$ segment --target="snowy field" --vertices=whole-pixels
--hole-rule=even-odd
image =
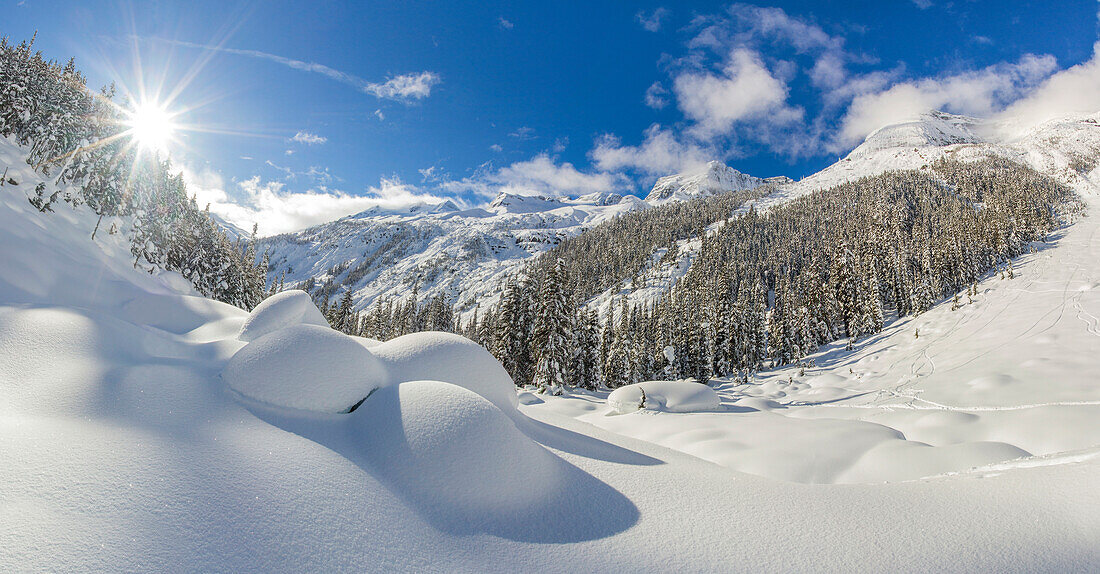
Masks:
[[[89,240],[96,220],[63,204],[49,217],[35,213],[25,198],[37,182],[17,148],[0,141],[0,162],[20,184],[0,190],[0,571],[393,571],[440,572],[593,571],[1089,571],[1100,567],[1100,318],[1100,200],[1087,198],[1092,215],[1019,262],[1014,280],[986,279],[973,301],[952,312],[949,302],[844,351],[842,345],[822,350],[813,369],[767,372],[746,385],[718,384],[716,405],[705,391],[684,395],[673,383],[649,388],[643,410],[626,408],[637,397],[623,396],[614,415],[604,394],[557,398],[516,395],[497,364],[478,347],[451,336],[423,334],[379,344],[325,330],[292,294],[251,314],[194,295],[178,275],[145,275],[132,268],[126,239],[105,233]]]

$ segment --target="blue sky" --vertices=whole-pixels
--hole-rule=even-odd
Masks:
[[[56,60],[75,56],[93,88],[113,81],[128,91],[167,101],[185,127],[170,153],[203,203],[243,227],[258,219],[263,234],[297,229],[381,204],[393,207],[454,196],[469,204],[483,203],[499,192],[578,194],[609,191],[644,194],[657,177],[717,159],[754,176],[807,176],[841,157],[874,128],[931,107],[987,117],[1022,108],[1036,115],[1100,109],[1094,62],[1098,5],[1096,1],[1048,2],[906,0],[827,2],[796,1],[771,4],[597,2],[235,2],[231,0],[164,2],[61,2],[4,0],[0,32],[18,41],[38,30],[37,47]]]

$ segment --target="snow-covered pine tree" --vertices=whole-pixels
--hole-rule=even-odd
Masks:
[[[533,348],[536,356],[533,382],[540,392],[556,395],[560,395],[565,391],[569,381],[567,370],[573,351],[571,345],[572,339],[574,311],[566,293],[566,273],[563,260],[559,259],[547,268],[541,283],[538,312],[535,318],[534,344]]]

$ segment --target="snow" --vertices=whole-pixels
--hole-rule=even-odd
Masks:
[[[285,271],[285,282],[292,286],[313,277],[319,285],[330,279],[337,285],[347,284],[353,292],[356,309],[361,310],[382,299],[405,299],[413,286],[409,279],[415,276],[420,298],[430,298],[440,294],[451,297],[467,320],[478,303],[484,309],[496,302],[505,279],[520,271],[530,258],[554,247],[564,239],[625,214],[695,197],[748,189],[768,182],[782,183],[786,178],[764,180],[744,174],[714,161],[704,172],[681,174],[660,180],[647,200],[611,192],[592,193],[577,198],[553,197],[503,192],[485,207],[459,210],[453,203],[434,206],[424,204],[400,209],[373,208],[349,217],[299,232],[262,239],[261,251],[271,251],[271,280],[278,280]],[[659,189],[670,184],[676,188],[666,194]]]
[[[0,188],[0,459],[0,571],[479,571],[1095,571],[1100,563],[1100,390],[1095,383],[1100,288],[1100,201],[1089,198],[1092,214],[1016,266],[1017,279],[983,281],[978,298],[954,312],[942,305],[845,351],[843,342],[820,351],[816,367],[765,372],[745,385],[716,380],[722,410],[686,413],[649,411],[608,417],[607,392],[525,398],[521,407],[491,357],[460,338],[434,334],[379,344],[340,335],[327,351],[341,360],[369,349],[389,379],[351,414],[284,407],[239,395],[220,374],[270,338],[290,344],[324,330],[320,325],[288,325],[248,342],[237,340],[248,313],[198,297],[173,274],[150,275],[134,269],[125,237],[101,233],[90,240],[95,217],[64,205],[48,216],[33,211],[25,197],[37,181],[16,145],[0,140],[0,162],[21,185]],[[293,401],[328,394],[336,365],[302,381]],[[1064,166],[1065,154],[1044,139],[1024,144],[1036,165]],[[1073,123],[1062,123],[1045,133],[1072,134]],[[1094,173],[1075,180],[1079,190],[1091,189]]]
[[[264,335],[250,342],[233,355],[222,373],[222,378],[233,390],[251,399],[277,406],[323,412],[346,412],[389,380],[387,370],[368,348],[351,337],[327,327],[303,324],[290,326]]]
[[[435,381],[411,381],[379,391],[353,414],[353,427],[362,450],[386,482],[427,509],[436,520],[445,522],[448,529],[468,530],[470,524],[509,522],[522,529],[521,520],[547,499],[547,494],[565,486],[565,472],[559,459],[521,432],[504,412],[477,394],[456,385]]]
[[[718,161],[711,161],[702,170],[660,177],[644,201],[659,204],[671,201],[682,201],[693,198],[744,190],[749,190],[764,184],[766,180],[742,173]]]
[[[1011,120],[996,123],[969,117],[931,111],[911,120],[880,128],[868,136],[867,140],[839,161],[821,171],[794,183],[780,186],[776,192],[755,202],[756,209],[760,211],[818,190],[893,170],[928,169],[931,163],[942,158],[963,161],[971,161],[994,155],[1020,162],[1062,181],[1080,193],[1090,193],[1091,184],[1069,167],[1075,158],[1100,155],[1100,114],[1077,114],[1055,119],[1022,131],[1015,127]]]
[[[421,332],[398,337],[372,347],[371,351],[386,367],[394,384],[406,381],[425,380],[442,381],[463,387],[481,396],[505,412],[513,413],[518,403],[513,381],[500,363],[488,351],[466,338],[453,334],[438,332]]]
[[[816,366],[784,368],[759,374],[746,384],[723,380],[712,380],[725,412],[691,413],[643,413],[651,416],[604,416],[619,409],[606,393],[582,394],[521,407],[522,412],[546,411],[566,415],[611,431],[669,447],[738,471],[786,482],[840,484],[915,481],[993,464],[1041,459],[1100,446],[1100,388],[1094,383],[1100,360],[1097,353],[1100,319],[1100,220],[1100,197],[1093,191],[1085,196],[1091,214],[1014,263],[1014,280],[990,276],[978,284],[979,294],[953,312],[949,301],[921,315],[890,323],[884,332],[856,343],[853,353],[845,351],[846,341],[838,341],[811,357]],[[1089,180],[1076,180],[1081,190],[1095,190]]]
[[[616,389],[607,396],[608,407],[617,414],[626,414],[642,410],[684,413],[703,411],[714,411],[720,409],[720,399],[716,392],[706,385],[691,381],[650,381],[623,386]]]
[[[238,339],[247,342],[252,341],[267,334],[292,325],[304,324],[328,327],[328,322],[306,292],[299,290],[287,290],[268,297],[253,309],[242,326]]]

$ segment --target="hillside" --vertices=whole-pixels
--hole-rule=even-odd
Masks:
[[[1100,236],[1096,213],[1100,206],[1099,170],[1080,180],[1091,214],[1018,259],[1012,280],[993,275],[978,283],[976,295],[962,297],[957,310],[950,299],[919,315],[892,322],[881,333],[858,342],[851,352],[840,342],[820,348],[797,365],[763,371],[744,383],[729,378],[711,381],[722,401],[721,413],[640,413],[615,417],[605,416],[608,391],[575,393],[572,397],[548,397],[528,409],[564,414],[605,429],[679,450],[731,469],[779,480],[819,484],[913,481],[933,476],[997,477],[1022,468],[1080,464],[1100,460],[1100,388],[1095,384],[1096,348],[1100,334]]]

